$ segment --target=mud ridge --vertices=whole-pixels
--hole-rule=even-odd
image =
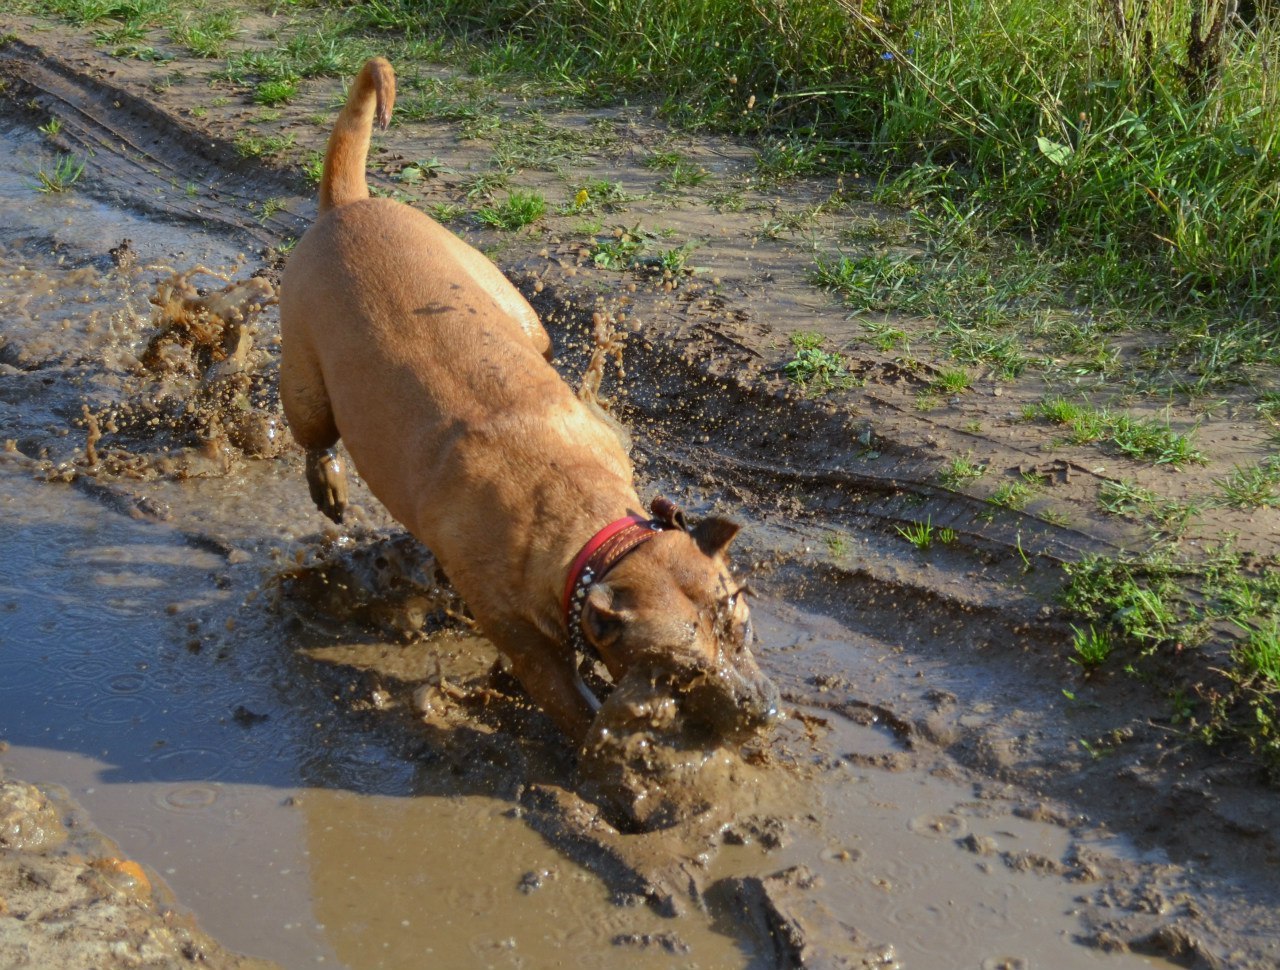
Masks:
[[[156,213],[167,218],[206,225],[211,222],[265,247],[300,234],[310,222],[311,196],[300,177],[291,178],[260,163],[249,164],[228,142],[187,126],[181,119],[92,73],[101,69],[86,59],[77,67],[43,49],[12,37],[0,43],[0,75],[7,83],[6,97],[36,115],[57,117],[63,124],[54,141],[60,148],[90,160],[83,183],[109,202]],[[282,208],[255,220],[248,215],[267,196],[281,196]],[[194,183],[203,191],[189,195],[180,187]]]

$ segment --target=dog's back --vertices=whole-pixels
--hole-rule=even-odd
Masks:
[[[363,478],[392,515],[432,548],[463,595],[478,612],[498,557],[527,558],[528,534],[539,532],[538,520],[563,505],[564,493],[580,489],[600,496],[579,505],[607,504],[611,510],[639,504],[631,484],[631,465],[612,430],[582,404],[545,359],[551,343],[531,306],[487,258],[423,213],[395,201],[370,197],[363,174],[372,123],[388,118],[395,88],[389,64],[374,58],[361,70],[331,136],[321,188],[321,215],[292,252],[281,284],[282,398],[294,436],[308,449],[330,448],[340,435]],[[469,552],[481,539],[494,550],[479,566]],[[530,501],[540,491],[550,496],[546,502]]]

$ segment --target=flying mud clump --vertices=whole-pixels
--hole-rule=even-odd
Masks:
[[[287,446],[274,394],[276,354],[255,345],[256,323],[264,308],[276,302],[275,287],[261,276],[232,282],[226,275],[198,266],[161,278],[151,296],[153,332],[139,358],[140,370],[121,400],[97,411],[84,406],[85,455],[74,472],[149,479],[158,476],[187,477],[228,471],[238,456],[274,457]],[[220,281],[221,287],[196,287],[198,276]],[[137,448],[145,441],[145,454]]]

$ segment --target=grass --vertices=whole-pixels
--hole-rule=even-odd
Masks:
[[[1063,595],[1063,604],[1090,622],[1093,641],[1107,637],[1112,650],[1125,652],[1129,671],[1168,686],[1181,699],[1178,715],[1192,735],[1212,744],[1235,738],[1247,745],[1274,777],[1280,777],[1280,720],[1276,717],[1280,695],[1280,574],[1273,568],[1248,567],[1233,547],[1224,544],[1197,561],[1176,558],[1170,546],[1156,546],[1142,556],[1090,557],[1064,567],[1068,578]],[[1207,665],[1187,666],[1184,653],[1193,650],[1218,650]],[[1077,632],[1074,662],[1086,663],[1080,649],[1100,653],[1099,643],[1082,642]]]
[[[1224,478],[1215,478],[1214,482],[1222,493],[1224,504],[1239,508],[1270,507],[1280,505],[1280,459],[1272,455],[1256,465],[1247,467],[1235,466],[1232,472]]]
[[[945,487],[952,490],[957,490],[986,474],[987,466],[974,461],[971,453],[954,458],[946,464],[938,474],[939,482]]]
[[[263,135],[250,131],[242,131],[237,133],[234,139],[234,144],[238,152],[245,157],[266,157],[283,155],[293,147],[295,136],[291,133],[271,135]]]
[[[39,168],[35,173],[37,181],[36,190],[45,194],[61,193],[68,190],[76,183],[83,173],[86,164],[85,160],[76,158],[69,154],[62,154],[58,159],[52,169]]]
[[[905,527],[894,527],[897,533],[920,551],[926,551],[936,542],[947,544],[955,541],[956,535],[953,529],[945,527],[934,527],[929,518],[923,523],[914,523]]]
[[[255,103],[265,106],[272,106],[285,103],[292,99],[296,94],[300,79],[292,77],[265,79],[256,86],[253,96]]]
[[[547,206],[545,198],[540,193],[512,190],[504,200],[484,204],[476,211],[476,216],[483,224],[507,231],[514,231],[535,223],[544,216]]]
[[[1091,624],[1085,629],[1073,626],[1073,655],[1069,658],[1071,662],[1081,667],[1088,674],[1100,668],[1110,656],[1113,649],[1112,637],[1104,627],[1101,631]]]
[[[837,353],[822,349],[825,338],[816,332],[796,331],[789,338],[795,352],[793,358],[784,365],[783,371],[787,378],[807,391],[812,389],[819,392],[852,386],[853,378],[849,373],[842,357]]]
[[[204,10],[184,17],[171,31],[174,41],[198,57],[213,58],[225,56],[231,42],[239,31],[237,14],[230,10]]]
[[[1151,419],[1141,418],[1103,408],[1093,408],[1055,395],[1025,408],[1023,417],[1030,421],[1040,419],[1066,427],[1069,432],[1068,440],[1073,444],[1101,443],[1127,457],[1159,464],[1179,465],[1206,461],[1205,457],[1193,447],[1190,436],[1175,432],[1169,427]]]

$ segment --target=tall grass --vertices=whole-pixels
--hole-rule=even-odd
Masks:
[[[476,67],[536,70],[585,95],[606,100],[637,92],[657,97],[674,118],[758,131],[782,129],[821,144],[827,159],[882,174],[889,197],[919,201],[941,193],[970,197],[995,228],[1031,233],[1085,256],[1088,280],[1113,288],[1134,281],[1132,260],[1140,260],[1190,296],[1210,291],[1271,301],[1280,295],[1280,80],[1280,0],[1258,0],[1252,25],[1226,16],[1222,0],[898,0],[546,0],[373,0],[350,10],[374,29],[401,29],[483,44]]]

